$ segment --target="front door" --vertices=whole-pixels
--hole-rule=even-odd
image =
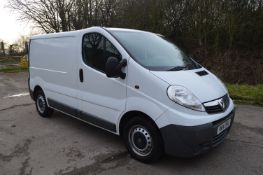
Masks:
[[[80,62],[79,71],[80,80],[79,83],[79,97],[81,101],[81,109],[80,118],[90,123],[116,133],[116,124],[120,115],[125,109],[126,97],[126,79],[116,78],[108,78],[105,73],[105,66],[106,62],[109,57],[115,57],[121,60],[122,56],[113,44],[105,37],[99,33],[88,33],[83,36],[82,43],[82,61]]]

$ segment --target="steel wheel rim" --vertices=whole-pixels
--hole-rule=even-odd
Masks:
[[[132,150],[138,155],[140,156],[144,156],[144,157],[149,155],[152,151],[153,147],[153,143],[152,138],[148,130],[144,127],[140,125],[135,125],[137,126],[133,126],[129,131],[128,139]]]
[[[37,102],[37,107],[40,113],[44,113],[46,106],[45,100],[43,96],[41,94],[39,97],[38,95]]]

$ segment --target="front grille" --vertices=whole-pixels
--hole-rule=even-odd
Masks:
[[[207,113],[209,114],[213,114],[223,112],[227,109],[229,105],[229,100],[230,102],[228,94],[227,94],[222,97],[218,99],[208,102],[204,103],[204,107],[205,107]]]
[[[223,112],[223,109],[218,105],[213,106],[205,107],[207,113],[211,114],[216,113]]]

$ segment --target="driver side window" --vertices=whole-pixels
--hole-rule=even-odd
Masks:
[[[84,35],[82,43],[82,47],[83,61],[89,66],[93,68],[102,72],[105,72],[105,66],[108,58],[111,57],[116,57],[120,62],[121,58],[121,54],[119,52],[111,42],[106,38],[100,34],[98,33],[90,33]]]

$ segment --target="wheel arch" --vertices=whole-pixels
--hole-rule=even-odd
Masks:
[[[37,85],[34,87],[33,94],[33,100],[36,100],[36,96],[38,91],[43,91],[43,89],[39,86],[41,85]]]
[[[134,110],[133,111],[129,111],[127,112],[123,115],[122,116],[119,123],[118,127],[120,136],[122,137],[123,131],[123,129],[125,125],[128,121],[134,117],[138,116],[142,117],[147,120],[148,120],[153,124],[159,129],[156,123],[150,116],[143,112]]]

